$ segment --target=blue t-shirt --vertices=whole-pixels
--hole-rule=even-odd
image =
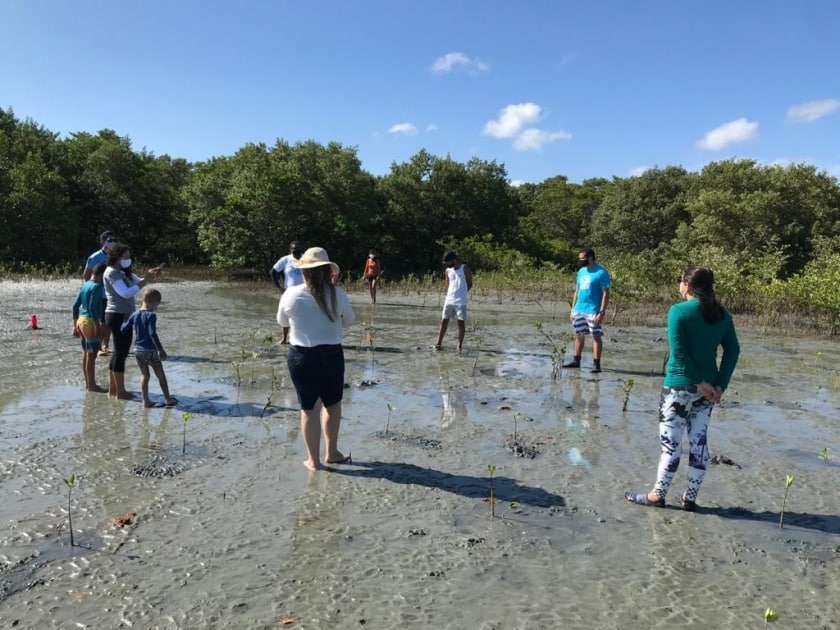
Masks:
[[[99,249],[88,257],[84,269],[92,271],[95,266],[100,263],[107,263],[108,254],[101,249]],[[106,300],[106,293],[105,293],[104,284],[101,291],[102,298]]]
[[[156,313],[144,310],[138,310],[133,312],[129,318],[122,325],[120,330],[124,333],[128,332],[132,327],[134,332],[134,344],[135,350],[153,350],[162,351],[163,349],[156,331]]]
[[[278,272],[284,273],[284,288],[289,288],[293,286],[304,284],[303,274],[301,269],[294,266],[296,260],[293,255],[289,254],[279,259],[273,268]]]
[[[609,273],[602,267],[596,264],[594,269],[590,270],[586,267],[580,269],[577,274],[576,281],[577,296],[573,311],[577,313],[596,314],[601,310],[602,297],[604,289],[609,289],[611,285]]]

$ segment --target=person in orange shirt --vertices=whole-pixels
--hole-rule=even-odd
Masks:
[[[364,277],[369,285],[371,304],[376,304],[376,294],[378,278],[381,273],[381,264],[378,256],[374,250],[370,249],[365,263],[364,272]]]

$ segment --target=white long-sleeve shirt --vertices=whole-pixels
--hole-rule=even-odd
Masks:
[[[355,323],[355,315],[346,293],[341,288],[335,287],[337,316],[333,322],[325,315],[304,284],[287,288],[280,299],[277,315],[277,322],[281,326],[290,328],[289,341],[291,345],[307,347],[322,345],[338,345],[342,344],[343,329]]]

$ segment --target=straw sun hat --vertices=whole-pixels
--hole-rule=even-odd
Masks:
[[[311,247],[304,252],[300,259],[295,262],[294,266],[301,269],[307,269],[330,264],[332,273],[336,275],[340,273],[340,268],[336,263],[330,262],[328,254],[325,249],[318,247]]]

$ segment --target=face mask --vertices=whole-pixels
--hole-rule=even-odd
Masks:
[[[296,259],[300,259],[302,255],[302,251],[298,250],[294,250],[292,253],[294,258]]]
[[[580,260],[579,258],[578,263],[578,267],[581,268],[587,267],[589,263],[588,259],[586,260]]]
[[[120,266],[124,269],[126,269],[130,267],[132,263],[132,258],[127,258],[129,259],[121,259],[120,262]]]

